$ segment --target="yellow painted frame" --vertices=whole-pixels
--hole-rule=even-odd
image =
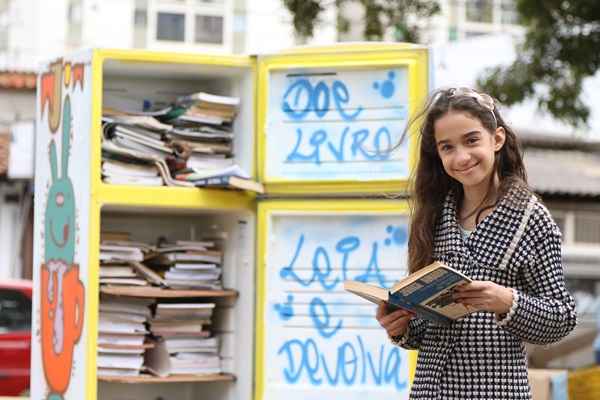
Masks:
[[[101,180],[101,124],[103,88],[103,65],[106,60],[146,63],[176,63],[250,68],[256,80],[254,98],[255,132],[255,155],[253,169],[263,157],[265,148],[257,127],[263,126],[266,108],[267,78],[270,70],[279,68],[337,66],[341,67],[409,65],[409,91],[410,113],[415,111],[417,105],[423,102],[427,90],[428,62],[426,49],[415,46],[396,44],[337,46],[311,50],[314,57],[308,59],[304,50],[287,52],[277,56],[264,58],[265,63],[260,68],[254,58],[245,56],[214,56],[130,50],[93,50],[91,68],[92,87],[91,98],[92,103],[90,139],[90,187],[88,277],[85,314],[88,337],[86,352],[86,399],[97,399],[97,378],[96,373],[99,281],[97,265],[99,256],[101,212],[104,205],[129,209],[144,208],[167,208],[181,210],[205,210],[229,212],[244,211],[253,212],[257,203],[256,198],[251,194],[204,189],[135,187],[106,185]],[[349,200],[330,199],[326,200],[294,201],[272,200],[258,202],[257,227],[257,296],[256,321],[261,321],[264,316],[265,283],[264,274],[267,226],[268,218],[275,212],[308,212],[312,213],[351,212],[382,214],[407,213],[408,209],[404,200]],[[267,183],[267,191],[271,193],[300,194],[315,192],[340,193],[358,192],[367,193],[396,192],[406,189],[406,182],[387,181],[362,183],[344,182],[306,182],[301,185],[282,182]],[[255,370],[255,399],[261,399],[264,393],[263,361],[262,357],[264,332],[257,326]],[[414,375],[415,353],[410,351],[411,363],[411,380]],[[414,164],[417,153],[415,145],[409,163]],[[264,165],[258,164],[258,176],[263,179],[260,168]],[[418,89],[413,83],[418,82]]]
[[[266,263],[268,236],[270,229],[270,221],[273,216],[280,215],[314,215],[322,214],[331,215],[337,213],[341,214],[382,215],[400,214],[409,215],[409,207],[406,200],[385,200],[381,199],[363,200],[349,200],[329,199],[319,200],[262,200],[258,202],[257,211],[256,291],[255,316],[256,323],[255,330],[255,387],[254,400],[262,400],[264,396],[264,386],[265,378],[264,369],[265,333],[262,325],[265,315],[265,303],[267,290],[266,285]],[[416,367],[417,351],[409,351],[409,382],[413,381]]]
[[[404,67],[408,69],[409,103],[409,117],[413,117],[425,103],[429,86],[429,50],[421,46],[398,43],[362,43],[342,45],[296,49],[276,55],[259,57],[258,62],[257,104],[258,110],[256,131],[258,148],[257,152],[258,172],[259,180],[264,183],[267,193],[285,195],[335,193],[391,193],[406,192],[408,188],[408,180],[381,180],[365,182],[346,180],[317,181],[305,180],[292,182],[266,176],[266,142],[264,136],[268,110],[269,76],[272,71],[300,68],[316,68],[331,67],[344,68],[367,67]],[[409,174],[415,166],[418,154],[417,128],[414,124],[409,131],[409,145],[411,150],[409,156]]]
[[[99,278],[97,269],[92,266],[99,264],[101,211],[103,206],[113,206],[133,210],[141,207],[158,209],[227,211],[229,212],[244,211],[254,212],[256,196],[242,192],[192,188],[140,187],[104,184],[101,180],[101,125],[103,94],[103,65],[106,60],[115,60],[142,63],[160,63],[202,65],[250,68],[252,76],[256,76],[256,63],[253,58],[246,56],[215,56],[145,51],[141,50],[103,50],[93,50],[91,74],[92,84],[91,99],[92,103],[90,139],[90,202],[88,270],[88,284],[86,288],[86,305],[85,316],[88,335],[86,354],[86,399],[93,400],[97,399],[97,354]],[[251,175],[255,175],[255,160]],[[256,116],[256,106],[254,112]]]

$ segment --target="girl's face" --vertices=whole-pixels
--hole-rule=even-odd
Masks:
[[[505,131],[501,126],[494,132],[487,130],[478,118],[472,116],[468,113],[459,111],[450,111],[434,123],[434,133],[437,151],[447,174],[462,184],[465,190],[487,188],[488,183],[494,172],[494,165],[495,153],[501,149],[505,140]]]

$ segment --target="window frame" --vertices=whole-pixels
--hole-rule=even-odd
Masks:
[[[223,52],[231,52],[233,40],[232,24],[233,16],[233,0],[227,0],[214,4],[208,3],[204,4],[200,3],[196,0],[185,0],[180,4],[171,3],[166,0],[149,0],[147,5],[146,32],[146,43],[148,47],[161,50],[204,50],[208,49]],[[185,23],[184,38],[183,42],[175,41],[161,40],[157,39],[158,19],[158,13],[170,13],[183,14]],[[222,17],[222,43],[195,42],[195,37],[196,15],[201,16]]]
[[[449,26],[448,35],[450,40],[452,30],[456,31],[454,40],[463,40],[469,36],[474,36],[484,34],[488,34],[500,32],[506,32],[517,35],[523,34],[525,29],[522,25],[505,23],[503,21],[503,4],[507,0],[490,0],[492,9],[492,20],[488,22],[471,21],[467,19],[467,11],[468,5],[472,0],[448,0],[447,4],[448,8],[449,22]]]
[[[588,211],[583,210],[583,211],[572,211],[573,217],[573,227],[574,225],[573,234],[573,243],[580,245],[587,246],[600,246],[600,237],[597,242],[589,241],[583,241],[577,240],[579,233],[577,219],[579,218],[596,220],[593,222],[598,222],[598,226],[600,226],[600,215],[598,212]]]
[[[32,322],[32,308],[33,306],[32,299],[20,290],[16,288],[6,287],[0,287],[0,304],[6,299],[5,295],[9,294],[15,298],[15,300],[20,301],[20,306],[25,306],[25,310],[19,307],[18,311],[22,312],[24,321],[26,319],[27,326],[20,326],[14,329],[5,331],[3,330],[4,326],[0,325],[0,334],[11,334],[31,330]],[[0,314],[3,313],[1,304],[0,306]],[[29,312],[27,315],[27,310]]]
[[[577,240],[577,218],[585,218],[588,216],[595,219],[600,219],[600,208],[598,211],[590,209],[586,209],[580,210],[560,208],[558,209],[550,208],[550,212],[555,220],[561,218],[564,222],[564,227],[561,233],[562,233],[563,245],[582,247],[596,247],[600,250],[600,241],[596,242],[585,242]]]

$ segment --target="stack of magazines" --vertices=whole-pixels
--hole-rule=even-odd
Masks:
[[[173,126],[171,133],[177,143],[190,149],[191,153],[187,163],[187,168],[210,169],[231,165],[232,161],[231,157],[233,153],[233,132],[232,127],[238,111],[240,100],[236,97],[219,96],[202,92],[198,92],[187,96],[179,97],[166,117]]]
[[[155,315],[150,322],[150,328],[156,340],[154,347],[146,353],[145,364],[152,373],[161,376],[184,374],[213,374],[221,372],[221,362],[218,352],[219,343],[217,337],[210,337],[210,331],[206,328],[211,322],[211,318],[215,307],[215,303],[158,303],[156,307]]]
[[[219,342],[217,337],[210,338],[200,338],[195,340],[175,339],[166,339],[165,344],[169,353],[169,360],[171,365],[170,374],[216,374],[222,372],[221,361],[218,351]]]
[[[145,350],[154,345],[146,343],[147,330],[145,324],[150,316],[150,304],[154,301],[150,300],[102,295],[100,299],[98,346],[98,375],[107,376],[138,376],[143,368]]]
[[[222,289],[221,273],[222,251],[218,248],[215,241],[178,241],[172,244],[162,244],[157,247],[154,253],[148,255],[146,263],[154,269],[160,271],[164,271],[164,285],[174,289],[194,289],[215,290]]]
[[[102,178],[106,183],[117,184],[158,186],[162,185],[175,186],[210,186],[210,183],[196,184],[193,180],[172,178],[175,174],[206,173],[212,177],[217,172],[235,165],[233,161],[233,125],[238,111],[240,100],[236,97],[222,96],[201,92],[177,98],[171,105],[156,111],[138,112],[131,112],[107,108],[103,109]],[[242,179],[249,180],[246,173]]]
[[[147,273],[147,269],[142,263],[147,254],[153,252],[153,246],[144,243],[127,240],[102,240],[100,247],[100,256],[99,281],[101,285],[134,286],[146,286],[150,283],[156,283],[152,279],[148,279]]]

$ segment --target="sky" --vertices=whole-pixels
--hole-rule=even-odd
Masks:
[[[510,35],[489,35],[433,47],[433,60],[435,71],[433,88],[439,88],[457,86],[474,87],[477,77],[486,68],[498,65],[506,65],[511,63],[516,57],[514,42]],[[584,81],[583,101],[591,110],[589,129],[577,130],[570,126],[559,122],[546,113],[537,110],[537,101],[529,100],[515,106],[501,109],[503,115],[516,130],[523,129],[533,133],[556,135],[577,135],[591,139],[600,140],[600,72]]]

